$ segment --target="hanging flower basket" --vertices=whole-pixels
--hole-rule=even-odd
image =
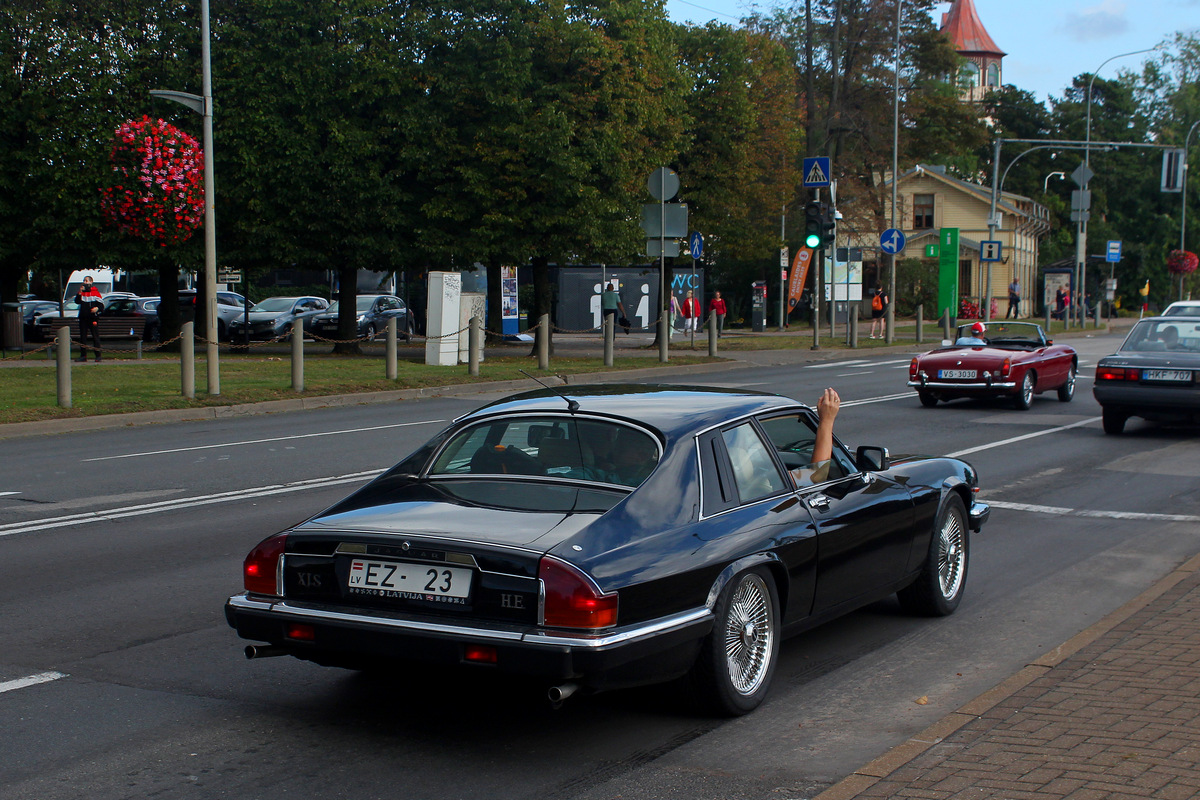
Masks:
[[[1174,250],[1169,253],[1166,264],[1168,269],[1172,274],[1181,275],[1190,274],[1196,270],[1200,259],[1197,255],[1191,252],[1182,250]]]
[[[101,189],[101,207],[106,221],[125,233],[163,246],[186,241],[201,224],[204,210],[203,168],[203,151],[196,139],[165,121],[144,116],[141,120],[128,120],[116,129],[111,154],[111,185]]]

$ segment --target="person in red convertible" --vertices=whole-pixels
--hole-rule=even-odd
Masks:
[[[982,346],[989,343],[983,338],[986,331],[985,323],[977,322],[970,327],[971,336],[967,336],[959,337],[955,342],[955,346]]]

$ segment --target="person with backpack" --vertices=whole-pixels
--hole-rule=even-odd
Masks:
[[[886,332],[885,323],[884,319],[889,301],[889,299],[882,287],[876,287],[872,294],[871,303],[871,314],[872,320],[869,338],[885,338]]]

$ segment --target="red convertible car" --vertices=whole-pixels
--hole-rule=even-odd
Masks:
[[[994,322],[960,326],[956,340],[943,342],[943,346],[913,359],[910,365],[908,386],[915,388],[922,404],[932,408],[940,401],[966,397],[1010,396],[1018,410],[1028,409],[1035,394],[1056,390],[1059,401],[1068,402],[1073,398],[1078,362],[1076,351],[1067,345],[1055,345],[1038,324],[1022,322]]]

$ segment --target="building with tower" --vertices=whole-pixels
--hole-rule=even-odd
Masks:
[[[989,92],[1002,86],[1002,60],[1006,53],[997,46],[986,30],[976,10],[973,0],[954,0],[942,19],[941,32],[949,37],[957,51],[967,61],[959,72],[958,81],[963,99],[972,102],[981,101]]]

